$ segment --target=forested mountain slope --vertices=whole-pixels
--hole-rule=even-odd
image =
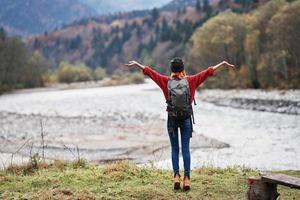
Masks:
[[[85,17],[90,17],[96,15],[96,11],[92,8],[86,5],[81,3],[77,0],[11,0],[0,0],[0,26],[4,27],[6,31],[12,34],[18,34],[22,35],[37,34],[42,33],[48,30],[51,30],[57,27]]]
[[[299,81],[300,73],[299,51],[300,12],[300,1],[288,1],[280,0],[255,2],[250,0],[230,1],[219,0],[209,3],[209,1],[196,1],[195,6],[182,6],[176,10],[154,9],[150,11],[143,11],[123,13],[112,15],[89,18],[66,26],[62,29],[42,36],[29,38],[27,42],[32,49],[40,51],[46,58],[50,59],[54,66],[58,66],[61,61],[67,61],[72,63],[81,62],[93,68],[101,66],[111,73],[129,60],[136,59],[143,63],[154,67],[162,73],[169,72],[169,60],[175,56],[180,56],[186,59],[187,68],[189,73],[193,73],[222,60],[226,60],[238,66],[236,72],[225,73],[218,82],[214,82],[211,87],[252,87],[256,88],[277,87],[297,87]]]
[[[197,27],[201,26],[203,22],[219,12],[232,8],[231,1],[223,5],[221,1],[215,1],[215,5],[210,5],[208,1],[203,1],[204,5],[190,4],[186,4],[185,1],[179,1],[180,7],[173,10],[155,9],[148,11],[140,11],[124,13],[106,16],[102,16],[85,19],[67,26],[60,30],[42,36],[30,38],[29,43],[33,48],[42,51],[45,56],[51,59],[56,64],[64,60],[71,62],[83,62],[92,67],[101,66],[107,68],[110,72],[117,68],[121,63],[125,62],[129,59],[137,58],[149,64],[167,65],[168,59],[177,54],[178,55],[183,53],[186,44]],[[178,4],[176,0],[167,5]],[[241,5],[235,4],[241,8]]]

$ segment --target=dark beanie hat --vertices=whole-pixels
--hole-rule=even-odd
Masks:
[[[184,70],[184,64],[182,59],[178,57],[174,58],[170,61],[170,67],[172,72],[180,72]]]

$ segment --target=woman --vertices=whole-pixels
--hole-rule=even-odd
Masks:
[[[190,146],[189,148],[191,134],[192,130],[192,126],[191,117],[188,116],[193,113],[187,111],[188,115],[181,115],[187,117],[178,117],[177,115],[173,115],[171,111],[172,107],[170,103],[169,103],[172,97],[170,86],[171,87],[170,81],[175,79],[177,81],[184,80],[179,88],[184,88],[184,81],[187,82],[187,87],[189,91],[189,96],[190,96],[188,100],[191,108],[192,101],[194,100],[195,92],[198,86],[208,78],[208,77],[213,75],[216,70],[222,67],[227,67],[234,68],[234,65],[227,63],[229,62],[224,61],[214,66],[211,66],[204,70],[196,74],[191,76],[187,76],[184,68],[184,64],[181,58],[175,58],[170,61],[171,75],[170,77],[161,74],[157,72],[148,66],[145,66],[135,61],[131,61],[127,64],[124,64],[128,67],[132,67],[135,66],[141,69],[145,75],[149,76],[162,90],[164,94],[168,107],[167,106],[168,116],[167,125],[169,137],[171,145],[171,149],[172,163],[174,175],[174,189],[180,189],[180,182],[181,182],[179,170],[179,151],[178,132],[178,128],[180,128],[181,138],[182,155],[184,164],[183,190],[190,190]]]

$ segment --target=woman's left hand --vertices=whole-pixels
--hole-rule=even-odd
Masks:
[[[145,67],[145,66],[141,64],[136,61],[130,61],[126,64],[124,65],[128,67],[132,67],[136,66],[140,68],[140,69],[144,69]]]
[[[218,69],[220,67],[225,67],[235,69],[235,66],[231,64],[226,61],[222,61],[222,62],[214,66],[213,67],[214,70]]]
[[[232,68],[236,68],[235,67],[234,65],[229,63],[226,61],[222,61],[221,64],[222,66],[230,68],[228,67]]]

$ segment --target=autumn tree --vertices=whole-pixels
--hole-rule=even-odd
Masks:
[[[243,45],[246,35],[246,29],[244,19],[237,14],[231,13],[225,13],[217,16],[207,21],[203,26],[196,30],[191,39],[192,46],[189,52],[190,57],[190,61],[192,65],[197,66],[207,67],[219,62],[221,60],[226,60],[232,63],[238,67],[245,62],[244,50]],[[224,86],[227,78],[225,74],[218,83],[221,84],[218,86]]]
[[[44,74],[48,64],[44,57],[42,56],[40,52],[36,51],[31,55],[26,65],[24,66],[24,70],[23,74],[22,81],[23,82],[25,87],[28,88],[39,86],[43,86],[44,84],[42,77],[42,74]]]
[[[280,78],[284,79],[286,83],[287,82],[291,82],[292,85],[299,85],[300,83],[299,76],[300,78],[300,14],[300,1],[296,1],[286,5],[278,12],[274,15],[270,21],[266,30],[266,33],[269,38],[268,42],[268,46],[272,55],[272,61],[270,64],[274,66],[276,75]]]
[[[16,37],[7,37],[4,30],[0,28],[0,93],[11,89],[29,87],[33,87],[42,86],[43,84],[42,76],[43,72],[43,68],[45,61],[42,55],[36,52],[32,54],[27,48],[24,43],[20,38]]]

